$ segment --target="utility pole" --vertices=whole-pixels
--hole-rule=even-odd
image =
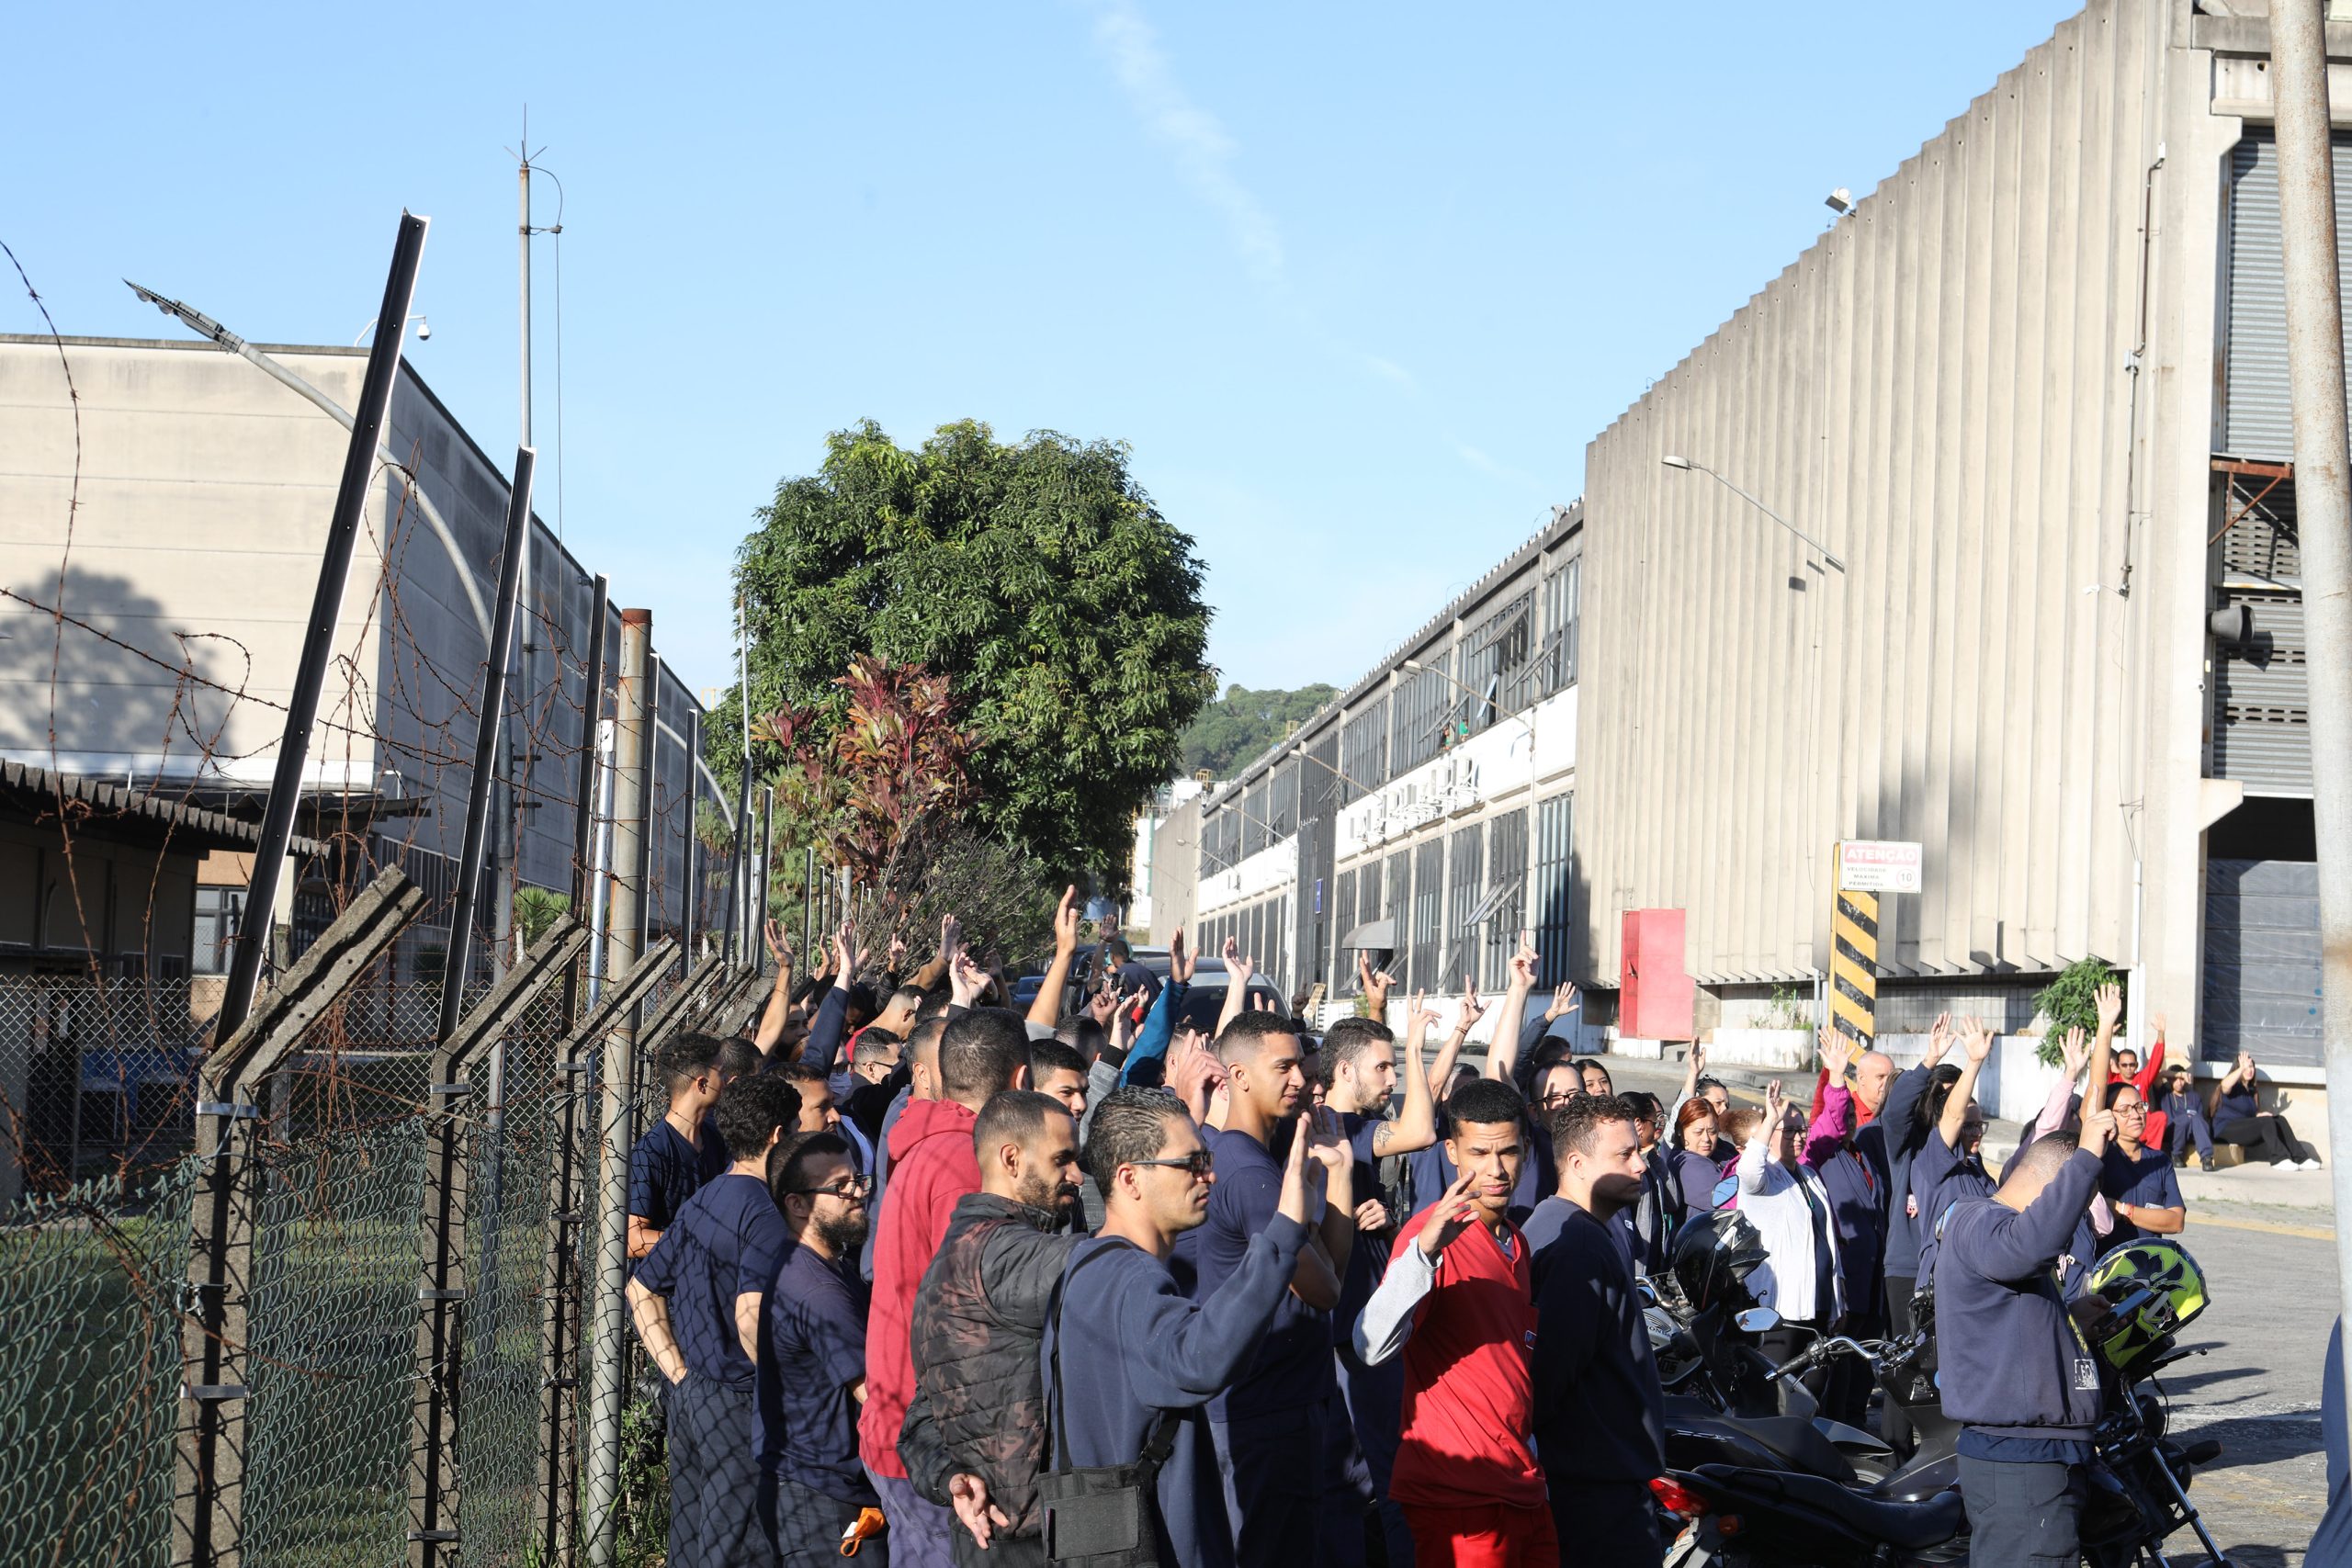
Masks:
[[[591,1568],[610,1568],[616,1543],[620,1435],[628,1322],[624,1295],[636,1017],[633,1010],[598,1046],[602,1142],[597,1213],[599,1223],[588,1440],[586,1529]],[[621,624],[611,861],[616,872],[608,905],[607,976],[626,975],[636,965],[646,888],[643,870],[651,797],[653,664],[650,658],[650,611],[625,608]]]
[[[2352,1213],[2352,453],[2348,451],[2338,244],[2323,0],[2274,0],[2270,14],[2295,479],[2309,653],[2307,669],[2322,956],[2322,1010],[2334,1194],[2338,1213]],[[2352,1238],[2338,1230],[2339,1295],[2352,1303]]]

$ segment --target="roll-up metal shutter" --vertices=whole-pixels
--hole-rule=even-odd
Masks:
[[[2251,128],[2231,153],[2227,231],[2230,246],[2222,358],[2224,376],[2219,450],[2236,457],[2291,461],[2293,444],[2287,369],[2283,272],[2278,199],[2278,171],[2275,139],[2269,128]],[[2333,142],[2340,274],[2352,237],[2352,135],[2338,132]],[[2352,336],[2352,292],[2346,293],[2347,336]]]
[[[2266,1063],[2285,1066],[2319,1066],[2323,1055],[2319,1012],[2321,972],[2316,865],[2308,862],[2214,860],[2208,866],[2201,1048],[2207,1061],[2228,1060],[2244,1049]]]
[[[2238,780],[2255,794],[2302,795],[2312,793],[2312,774],[2304,617],[2301,595],[2293,592],[2231,588],[2227,600],[2248,608],[2253,633],[2246,641],[2218,645],[2215,670],[2215,715],[2212,772],[2216,776]]]

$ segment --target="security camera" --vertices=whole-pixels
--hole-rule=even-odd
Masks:
[[[432,334],[429,323],[424,318],[419,316],[417,336],[420,342],[429,340]]]
[[[1826,197],[1826,203],[1833,211],[1841,215],[1850,210],[1853,204],[1850,190],[1846,187],[1838,187]]]

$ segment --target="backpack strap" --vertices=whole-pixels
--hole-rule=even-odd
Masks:
[[[1055,1470],[1067,1472],[1070,1467],[1066,1440],[1066,1423],[1063,1418],[1062,1314],[1068,1291],[1077,1273],[1092,1261],[1112,1252],[1114,1247],[1134,1249],[1133,1244],[1117,1237],[1101,1237],[1113,1245],[1095,1248],[1069,1268],[1055,1296],[1053,1310],[1054,1348],[1052,1360],[1054,1386],[1046,1413]],[[1172,1453],[1183,1412],[1168,1410],[1164,1414],[1147,1440],[1138,1461],[1146,1483],[1151,1482]]]

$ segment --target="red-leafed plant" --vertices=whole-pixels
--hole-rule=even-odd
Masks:
[[[860,654],[835,682],[848,694],[847,711],[828,733],[824,716],[815,709],[783,708],[755,721],[752,737],[782,752],[785,763],[777,781],[792,813],[806,824],[821,856],[850,872],[853,883],[894,905],[930,863],[932,851],[950,833],[973,795],[968,769],[974,740],[957,723],[948,681],[918,664],[894,665]]]

